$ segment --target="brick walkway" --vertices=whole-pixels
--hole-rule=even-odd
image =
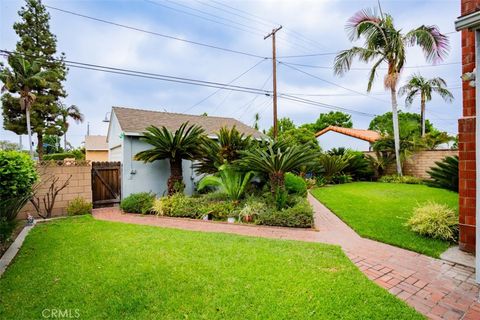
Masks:
[[[467,320],[480,319],[479,286],[475,285],[473,269],[441,260],[432,258],[406,250],[360,237],[336,216],[310,195],[309,200],[315,209],[315,224],[319,230],[307,230],[209,222],[197,220],[126,214],[121,214],[117,208],[94,209],[94,217],[101,220],[105,220],[183,229],[198,231],[234,233],[243,235],[327,243],[340,245],[349,258],[357,265],[360,270],[379,285],[406,302],[418,311],[432,319],[463,319]]]

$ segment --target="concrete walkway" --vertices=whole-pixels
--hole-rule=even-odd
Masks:
[[[463,319],[467,320],[480,319],[479,286],[474,283],[474,269],[442,260],[432,258],[416,253],[367,239],[362,238],[330,211],[309,194],[309,200],[315,210],[315,224],[318,230],[308,230],[221,223],[187,219],[123,214],[116,208],[95,209],[93,214],[96,219],[208,232],[220,232],[262,237],[318,242],[340,245],[349,258],[357,265],[360,270],[379,285],[406,302],[418,311],[432,319]]]

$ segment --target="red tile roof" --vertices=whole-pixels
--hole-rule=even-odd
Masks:
[[[333,131],[339,133],[356,138],[366,141],[370,142],[374,142],[380,139],[381,135],[377,132],[372,130],[356,129],[350,128],[346,128],[335,126],[330,126],[316,133],[315,136],[318,137],[324,134],[329,131]]]

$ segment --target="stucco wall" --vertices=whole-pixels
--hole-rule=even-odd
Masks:
[[[435,166],[435,162],[440,161],[446,157],[451,156],[458,155],[458,150],[424,150],[416,153],[409,158],[403,165],[403,174],[406,175],[413,176],[426,179],[430,178],[427,172],[431,167]],[[389,174],[396,174],[396,168],[394,162],[388,169],[387,172]],[[367,154],[375,155],[375,152],[367,152]]]
[[[352,137],[333,131],[329,131],[324,134],[318,137],[317,139],[322,150],[327,151],[333,148],[338,148],[342,147],[358,151],[369,151],[370,146],[369,142]]]
[[[109,153],[108,150],[86,150],[86,160],[93,161],[108,161],[109,157]]]
[[[151,145],[139,140],[139,137],[125,136],[123,142],[123,146],[122,188],[122,196],[123,198],[132,193],[143,192],[152,192],[160,196],[165,195],[167,191],[167,181],[170,175],[170,166],[168,160],[159,160],[152,163],[145,163],[141,161],[137,161],[133,160],[134,155],[141,151],[151,148]],[[194,183],[195,175],[192,168],[192,162],[183,160],[183,174],[184,182],[186,186],[185,191],[186,194],[192,194],[194,190]]]
[[[41,199],[47,192],[52,177],[58,177],[59,179],[56,185],[61,186],[71,175],[71,178],[68,186],[60,192],[57,196],[52,214],[52,216],[58,216],[65,215],[69,201],[77,197],[81,197],[90,202],[92,201],[91,178],[91,166],[87,163],[79,163],[67,161],[67,162],[60,162],[56,164],[42,165],[38,165],[37,168],[40,178],[39,188],[37,190],[37,196]],[[29,202],[22,210],[17,218],[21,219],[25,219],[28,213],[32,214],[33,216],[38,217],[34,206]],[[43,208],[43,203],[41,207]]]

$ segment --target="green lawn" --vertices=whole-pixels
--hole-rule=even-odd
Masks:
[[[428,201],[433,201],[446,204],[458,211],[458,194],[447,190],[420,185],[366,182],[358,182],[319,188],[312,191],[313,195],[362,236],[425,254],[436,258],[451,245],[447,242],[423,237],[409,230],[405,224],[413,212],[413,208]]]
[[[41,224],[32,230],[15,261],[0,280],[0,319],[41,319],[43,309],[73,310],[78,309],[81,319],[101,318],[106,319],[308,319],[423,319],[420,315],[401,301],[369,280],[349,261],[338,247],[313,243],[255,238],[225,234],[203,233],[99,221],[89,217],[81,217]]]

